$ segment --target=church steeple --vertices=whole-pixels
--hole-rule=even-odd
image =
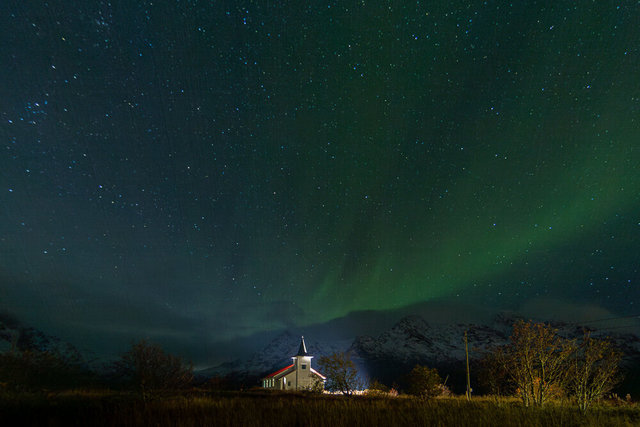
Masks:
[[[290,365],[263,378],[263,387],[267,388],[285,390],[308,390],[317,389],[318,387],[323,388],[326,378],[312,368],[312,362],[313,356],[309,354],[303,336],[301,336],[299,348],[296,355],[291,357],[292,361]]]
[[[306,344],[305,346],[304,336],[302,336],[300,346],[297,354],[295,355],[298,356],[309,356],[308,352],[307,354]]]

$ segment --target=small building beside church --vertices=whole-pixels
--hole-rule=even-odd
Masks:
[[[284,390],[310,390],[319,387],[323,388],[326,378],[311,367],[311,360],[313,357],[307,352],[304,337],[301,337],[301,343],[297,354],[292,357],[292,364],[285,367],[268,375],[262,379],[262,386],[267,389]]]

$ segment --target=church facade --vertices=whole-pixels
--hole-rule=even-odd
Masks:
[[[268,375],[262,379],[262,386],[267,389],[282,390],[308,390],[320,388],[324,388],[325,377],[311,367],[311,359],[314,357],[308,354],[304,340],[302,336],[298,353],[292,357],[292,364],[285,367]]]

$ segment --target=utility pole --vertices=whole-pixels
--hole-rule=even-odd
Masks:
[[[470,379],[469,360],[468,346],[467,331],[465,331],[464,336],[465,347],[466,361],[466,378],[467,382],[466,395],[467,400],[470,401],[471,395]]]

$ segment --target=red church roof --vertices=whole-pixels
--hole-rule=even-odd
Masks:
[[[265,378],[270,378],[275,376],[293,367],[295,365],[293,364],[292,364],[288,366],[272,373],[266,376]]]

